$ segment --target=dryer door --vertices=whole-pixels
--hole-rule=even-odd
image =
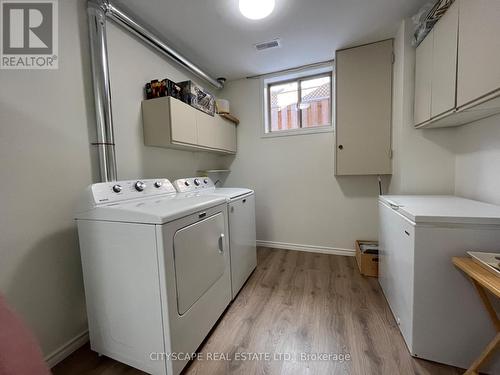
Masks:
[[[177,296],[177,306],[179,315],[186,313],[193,304],[224,274],[226,265],[224,254],[225,249],[224,230],[224,218],[222,213],[218,213],[214,215],[183,228],[176,232],[174,238],[174,261]]]

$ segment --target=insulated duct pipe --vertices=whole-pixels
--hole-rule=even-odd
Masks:
[[[106,15],[105,10],[97,2],[89,1],[88,6],[88,16],[92,71],[97,130],[97,140],[94,144],[98,150],[101,181],[113,181],[117,179],[117,175],[113,125],[111,102],[111,93],[107,50],[106,27]]]
[[[146,26],[141,24],[123,9],[121,9],[110,0],[89,0],[87,9],[88,15],[91,57],[97,128],[97,141],[94,145],[98,147],[101,181],[113,181],[117,179],[117,175],[112,113],[111,102],[111,94],[107,48],[106,29],[106,22],[107,18],[111,19],[128,31],[132,33],[164,55],[178,63],[197,76],[208,82],[217,88],[223,88],[223,80],[213,78],[182,55],[170,47]]]

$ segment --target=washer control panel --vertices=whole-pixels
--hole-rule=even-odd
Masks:
[[[177,179],[173,184],[177,192],[183,193],[215,188],[213,181],[208,177],[191,177],[193,178]]]
[[[108,182],[93,184],[91,187],[91,192],[94,204],[104,204],[139,198],[151,197],[159,195],[176,193],[176,190],[172,184],[168,179],[160,178],[156,179],[148,179],[132,180]]]

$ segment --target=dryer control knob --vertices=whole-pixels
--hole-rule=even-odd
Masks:
[[[142,181],[137,181],[135,184],[135,189],[138,191],[142,191],[146,188],[146,184]]]
[[[194,184],[197,186],[201,185],[199,184],[201,183],[199,179],[194,179]]]
[[[115,193],[120,193],[122,190],[122,186],[117,184],[113,186],[112,189]]]
[[[202,181],[206,184],[208,184],[208,179],[205,179]]]
[[[185,186],[189,186],[189,184],[190,186],[189,181],[186,180],[184,183]]]
[[[163,185],[164,184],[160,181],[156,181],[154,184],[155,187],[158,188],[162,187]]]

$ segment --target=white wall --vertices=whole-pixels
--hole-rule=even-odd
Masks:
[[[92,108],[88,105],[89,95],[87,88],[90,78],[86,55],[88,50],[86,28],[78,14],[85,12],[82,1],[60,1],[59,6],[60,16],[59,51],[60,57],[59,70],[51,71],[0,70],[0,154],[1,204],[0,227],[0,289],[7,299],[24,318],[40,340],[44,353],[48,354],[86,329],[86,320],[80,261],[75,228],[72,218],[74,203],[83,188],[92,181],[88,128],[94,126]]]
[[[233,159],[226,185],[252,187],[256,193],[257,239],[264,241],[330,248],[353,249],[355,239],[372,239],[377,237],[377,205],[378,187],[376,177],[334,177],[334,133],[326,133],[268,138],[261,138],[262,118],[260,81],[243,79],[228,83],[221,95],[231,101],[231,109],[241,120],[237,133],[238,141],[238,153]]]
[[[87,329],[79,251],[73,217],[73,208],[83,188],[97,179],[95,149],[88,145],[96,139],[87,27],[86,0],[59,1],[59,69],[54,71],[30,71],[0,70],[0,176],[1,180],[0,251],[0,290],[33,330],[40,341],[44,354],[49,355]],[[214,168],[223,166],[216,156],[181,151],[147,148],[143,146],[140,112],[143,84],[151,79],[169,77],[178,80],[191,78],[186,73],[171,65],[123,31],[108,23],[114,115],[119,178],[163,176],[174,178],[195,174],[197,169],[209,167]]]
[[[456,145],[455,184],[456,194],[465,197],[500,205],[500,116],[499,115],[457,128]]]
[[[144,83],[156,78],[168,78],[177,82],[190,79],[197,81],[194,77],[174,66],[166,63],[165,59],[153,50],[142,45],[137,39],[114,24],[109,22],[107,24],[113,111],[116,132],[115,139],[116,143],[117,165],[119,179],[134,179],[140,176],[148,178],[164,176],[172,180],[189,176],[196,176],[198,170],[211,169],[225,166],[223,158],[212,153],[183,151],[163,148],[144,146],[141,111]],[[204,84],[207,89],[214,90]]]
[[[395,55],[393,93],[393,175],[391,180],[390,189],[390,194],[453,194],[454,190],[455,167],[454,140],[455,128],[441,129],[418,130],[413,127],[414,77],[415,61],[415,50],[411,45],[412,24],[410,20],[403,20],[395,38],[394,49]]]

